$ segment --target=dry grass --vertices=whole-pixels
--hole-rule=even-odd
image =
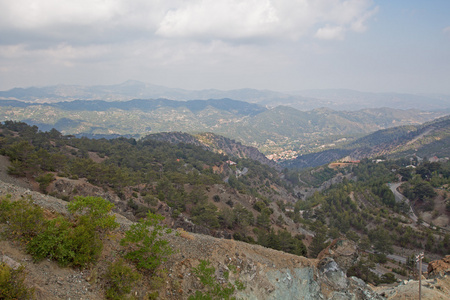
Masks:
[[[196,238],[193,235],[187,232],[183,229],[181,228],[177,228],[177,231],[181,237],[189,240],[193,240]]]

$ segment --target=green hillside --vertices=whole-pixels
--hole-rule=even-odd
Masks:
[[[124,135],[136,137],[142,137],[152,133],[176,131],[193,133],[212,132],[238,141],[244,144],[255,147],[266,154],[282,153],[287,150],[293,150],[301,154],[315,152],[335,146],[380,129],[407,124],[419,124],[433,119],[444,114],[437,112],[422,112],[414,110],[375,109],[347,112],[321,109],[305,112],[281,105],[270,110],[256,104],[228,99],[210,100],[176,101],[161,99],[155,100],[134,100],[121,102],[91,101],[75,101],[40,104],[6,100],[0,100],[0,119],[22,121],[32,125],[37,125],[42,130],[49,130],[55,128],[65,134],[107,137],[117,135]]]
[[[8,173],[17,178],[25,178],[39,186],[40,191],[73,203],[77,201],[77,196],[100,196],[114,203],[118,212],[133,220],[144,218],[150,212],[164,215],[167,223],[174,228],[257,244],[298,255],[316,256],[333,239],[344,236],[357,244],[360,250],[375,249],[379,254],[366,257],[356,268],[348,272],[374,284],[387,282],[374,273],[367,271],[373,263],[387,263],[386,253],[404,255],[404,251],[413,252],[425,247],[429,256],[440,257],[450,249],[449,235],[439,228],[448,228],[447,224],[436,227],[430,223],[426,226],[410,218],[407,202],[397,201],[388,184],[401,176],[408,181],[401,191],[409,197],[428,222],[441,222],[450,215],[447,190],[450,178],[450,163],[422,163],[416,160],[416,169],[406,168],[411,162],[407,159],[377,163],[366,159],[357,164],[334,170],[324,167],[308,170],[301,174],[286,169],[281,172],[252,159],[226,155],[205,150],[202,146],[182,142],[170,143],[156,140],[149,137],[139,140],[130,138],[104,139],[77,138],[63,135],[57,131],[39,132],[37,127],[11,121],[0,124],[0,154],[9,158]],[[398,274],[407,274],[411,267],[407,264],[398,266]],[[203,135],[203,142],[220,144],[221,140]],[[433,122],[434,128],[446,128],[442,122]],[[174,134],[179,139],[191,139],[184,134]],[[222,140],[236,150],[230,140]],[[303,197],[302,192],[309,192],[309,197]]]
[[[282,166],[292,168],[307,168],[327,164],[334,161],[346,158],[352,160],[381,156],[393,159],[416,156],[423,157],[431,157],[436,156],[440,158],[450,157],[450,117],[447,116],[421,125],[415,125],[401,126],[377,131],[347,144],[323,151],[319,151],[315,153],[303,155],[293,160],[282,163]]]

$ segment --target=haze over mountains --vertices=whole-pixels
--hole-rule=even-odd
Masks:
[[[256,147],[265,154],[279,154],[293,149],[299,154],[314,152],[335,146],[335,144],[345,142],[378,130],[403,125],[420,124],[444,115],[444,112],[427,112],[416,110],[401,110],[389,108],[378,108],[353,111],[335,111],[324,107],[304,112],[288,106],[279,106],[268,109],[258,104],[228,99],[178,101],[163,99],[155,100],[106,101],[102,100],[82,100],[48,103],[32,103],[14,100],[0,100],[0,120],[10,120],[23,121],[46,131],[54,128],[65,134],[79,134],[87,136],[126,135],[141,137],[152,133],[176,131],[195,133],[202,132],[212,132],[241,142],[245,145]]]
[[[412,126],[414,125],[401,126],[377,131],[345,145],[338,145],[330,149],[300,156],[292,160],[286,161],[281,164],[284,167],[300,169],[321,166],[339,160],[349,160],[353,161],[368,158],[379,157],[383,156],[389,159],[411,158],[416,156],[429,158],[433,157],[440,158],[448,158],[450,155],[450,117],[448,116],[420,125]]]
[[[416,131],[419,125],[447,115],[450,110],[450,95],[426,95],[375,93],[368,93],[349,90],[311,90],[283,93],[265,90],[245,89],[227,91],[213,90],[193,91],[163,87],[130,80],[118,85],[88,86],[62,85],[37,88],[17,88],[7,91],[0,92],[0,120],[10,120],[23,121],[46,131],[54,128],[63,133],[91,137],[116,137],[122,135],[138,138],[161,132],[185,132],[193,134],[210,132],[256,148],[270,158],[280,161],[298,159],[287,163],[288,167],[302,167],[317,166],[350,155],[356,159],[366,156],[383,154],[396,144],[395,135],[375,151],[372,144],[370,151],[361,149],[358,138],[377,131],[406,125],[415,127],[398,129],[402,132]],[[379,142],[380,138],[375,138],[375,144]]]
[[[0,99],[8,99],[35,102],[55,102],[75,100],[95,100],[118,101],[137,99],[153,99],[162,98],[174,100],[202,100],[227,98],[249,102],[271,107],[282,105],[290,106],[302,110],[309,110],[321,107],[328,107],[335,110],[356,110],[366,108],[374,108],[387,107],[401,109],[441,110],[450,108],[450,95],[437,95],[390,93],[372,93],[341,89],[317,90],[308,90],[289,92],[279,92],[267,90],[260,90],[248,88],[224,91],[215,89],[195,90],[189,90],[167,87],[130,80],[120,84],[88,86],[68,85],[61,85],[42,87],[16,88],[6,91],[0,91]]]

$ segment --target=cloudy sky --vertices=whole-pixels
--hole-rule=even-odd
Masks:
[[[282,91],[324,88],[344,88],[373,92],[450,93],[450,1],[446,0],[257,0],[0,0],[0,89],[61,84],[116,84],[131,79],[159,85],[189,89],[233,89],[246,87]]]

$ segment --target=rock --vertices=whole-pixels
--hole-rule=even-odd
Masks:
[[[184,231],[189,232],[197,233],[207,235],[211,235],[211,230],[203,226],[195,224],[182,214],[181,213],[175,221],[172,227],[179,228],[183,229]]]
[[[0,256],[0,261],[3,262],[11,268],[15,270],[19,268],[20,267],[20,263],[19,263],[8,256],[7,255],[4,255]]]
[[[346,239],[339,238],[334,240],[333,240],[331,244],[320,252],[317,258],[321,260],[326,257],[331,257],[339,266],[345,273],[350,267],[355,265],[359,260],[359,256],[357,247],[356,243]]]
[[[450,255],[446,255],[443,259],[434,261],[431,261],[428,265],[428,278],[442,278],[446,275],[450,275]]]
[[[330,257],[325,257],[320,261],[318,265],[319,271],[321,271],[326,277],[330,282],[333,287],[339,290],[343,290],[347,289],[347,279],[345,274],[340,268],[336,262]]]

